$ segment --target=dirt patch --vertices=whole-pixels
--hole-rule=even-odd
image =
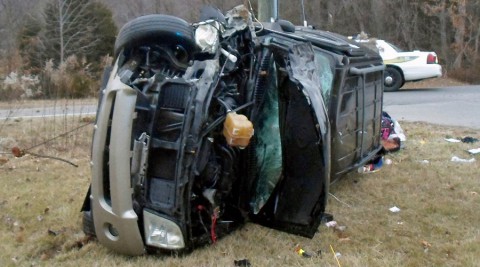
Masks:
[[[405,85],[401,88],[404,89],[409,89],[428,88],[448,87],[453,86],[465,86],[470,85],[470,84],[463,82],[451,78],[447,78],[441,77],[439,78],[429,79],[416,82],[411,82],[405,83]]]

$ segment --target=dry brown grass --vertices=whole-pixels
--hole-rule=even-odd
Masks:
[[[441,77],[440,78],[436,78],[424,80],[416,82],[411,82],[405,83],[405,84],[402,88],[402,90],[407,89],[428,88],[450,87],[451,86],[462,86],[469,85],[468,83],[457,80],[453,78]]]
[[[79,211],[89,183],[89,155],[91,126],[86,127],[65,139],[59,139],[45,146],[35,148],[34,152],[69,159],[80,166],[76,168],[62,162],[28,156],[16,159],[7,154],[1,155],[0,176],[0,266],[230,266],[234,266],[234,260],[248,259],[253,266],[338,266],[329,247],[342,254],[338,260],[342,266],[476,266],[480,252],[480,233],[479,229],[480,213],[480,179],[478,157],[477,162],[465,164],[450,162],[450,158],[454,155],[464,158],[471,158],[464,149],[478,147],[480,144],[449,143],[443,140],[445,136],[478,136],[477,131],[412,123],[401,123],[407,135],[406,148],[399,153],[388,155],[393,163],[372,174],[350,174],[332,186],[331,191],[341,202],[330,197],[327,209],[339,224],[347,228],[342,233],[322,225],[312,240],[249,224],[213,245],[201,248],[185,256],[153,255],[132,258],[115,254],[94,241],[86,240],[81,230],[81,215]],[[24,148],[52,137],[48,120],[9,122],[7,131],[3,131],[1,138],[10,138],[0,148],[4,151],[14,144]],[[309,258],[301,257],[293,251],[297,244],[315,256]],[[70,128],[84,123],[77,118],[71,118]],[[391,213],[388,209],[395,205],[402,210],[398,213]],[[429,164],[422,164],[421,160],[428,160]]]

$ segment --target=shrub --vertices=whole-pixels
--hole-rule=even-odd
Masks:
[[[35,96],[38,92],[39,88],[39,80],[37,76],[31,75],[19,75],[15,72],[12,72],[4,78],[2,80],[0,83],[0,100],[5,101],[18,100],[22,98],[31,98]]]
[[[449,71],[449,76],[458,80],[473,84],[480,84],[480,58],[477,62],[470,67],[465,67],[460,69],[454,70]]]
[[[47,98],[78,98],[92,96],[97,90],[98,84],[98,80],[89,71],[89,64],[87,64],[85,60],[80,60],[75,56],[69,56],[66,61],[56,68],[51,60],[47,62],[40,78],[44,95]]]

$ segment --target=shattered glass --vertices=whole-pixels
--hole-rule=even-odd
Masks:
[[[269,198],[281,176],[282,172],[282,148],[280,131],[279,126],[279,110],[276,70],[273,68],[269,69],[273,77],[271,79],[264,97],[263,108],[258,115],[258,125],[255,130],[257,140],[256,151],[255,150],[258,172],[258,181],[253,201],[253,212],[257,214]]]
[[[317,70],[321,90],[323,98],[325,102],[325,106],[328,110],[330,104],[331,94],[333,84],[333,80],[334,74],[331,68],[331,64],[332,64],[328,58],[320,52],[315,51],[315,59],[314,61],[318,71]]]

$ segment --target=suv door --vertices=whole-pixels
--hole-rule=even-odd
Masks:
[[[253,112],[253,120],[255,131],[254,141],[252,147],[256,169],[253,187],[251,191],[252,199],[253,220],[263,225],[310,238],[315,234],[325,208],[328,191],[330,168],[330,131],[328,118],[320,86],[318,71],[312,46],[305,42],[298,42],[273,33],[273,38],[263,44],[273,53],[269,65],[265,62],[270,55],[263,55],[263,66],[268,65],[269,69],[259,69],[259,73],[266,70],[264,77],[268,77],[267,84],[263,89],[262,101]],[[271,127],[278,127],[279,131],[270,131]]]

